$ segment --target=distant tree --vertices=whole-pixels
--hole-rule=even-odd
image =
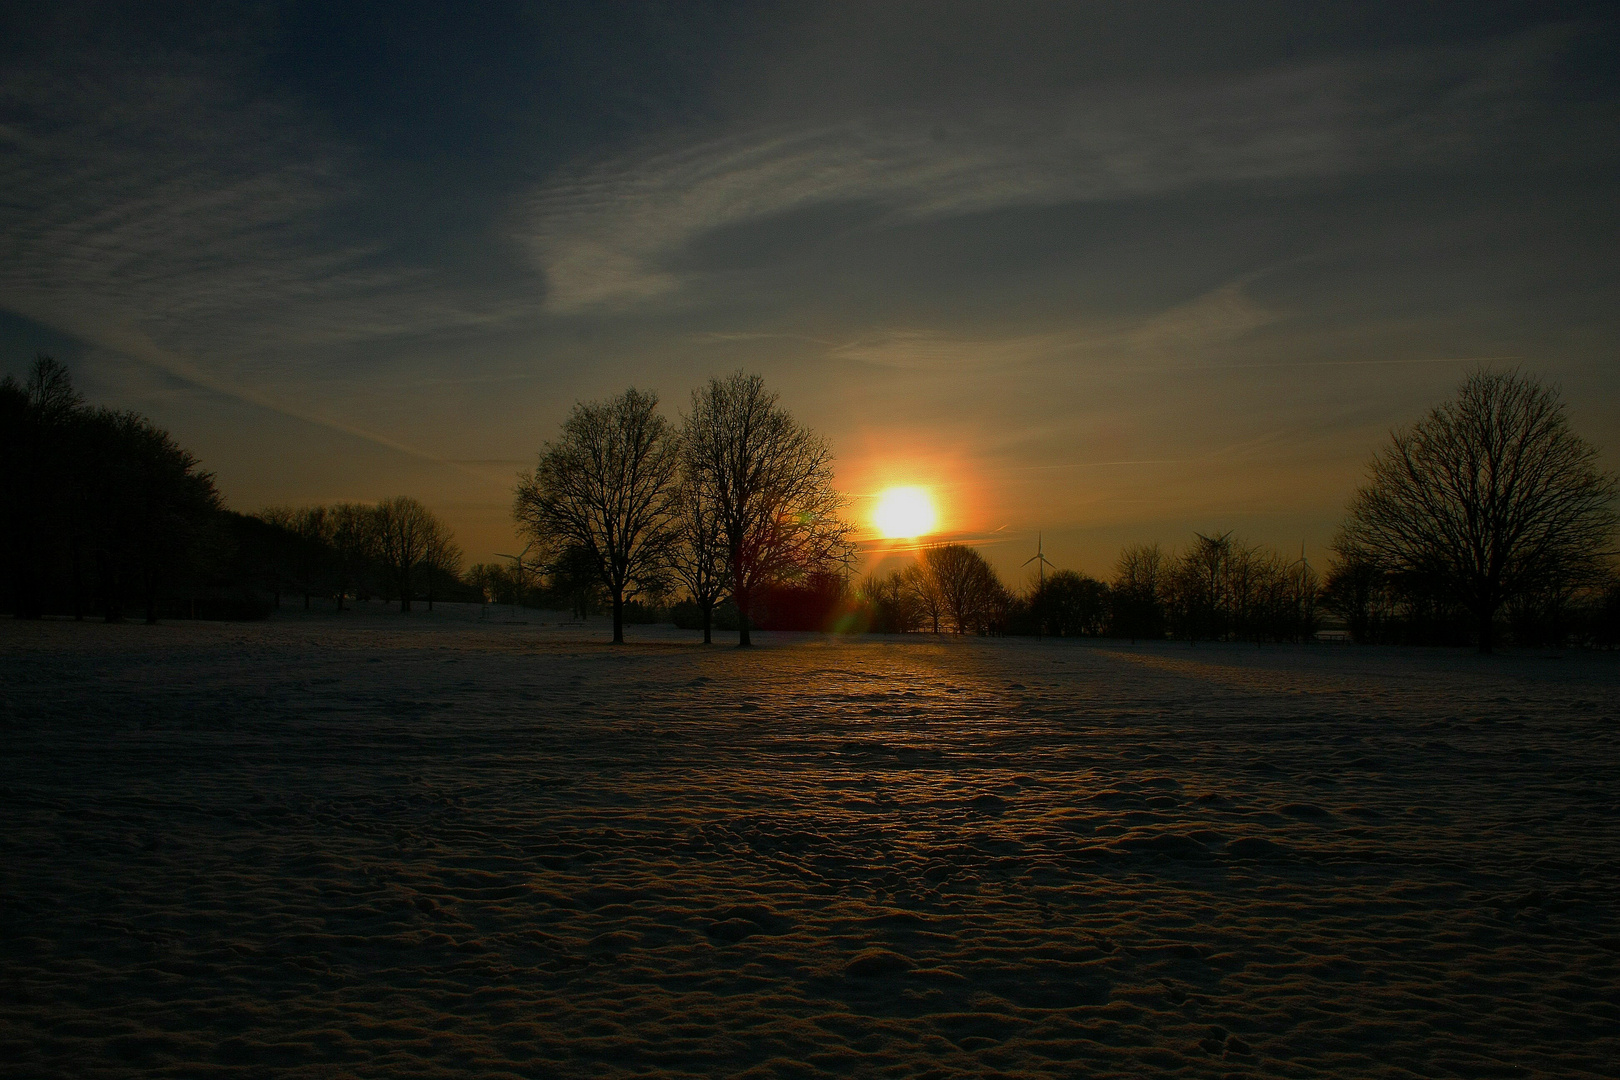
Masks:
[[[1352,552],[1350,558],[1339,557],[1330,568],[1323,590],[1323,605],[1343,620],[1352,641],[1359,644],[1373,641],[1384,616],[1388,615],[1386,598],[1388,590],[1385,575],[1376,565]]]
[[[397,593],[402,613],[409,613],[415,590],[417,570],[428,550],[431,536],[438,524],[431,512],[414,498],[400,496],[383,501],[375,509],[376,540],[378,557],[389,583]]]
[[[713,610],[727,592],[730,582],[729,550],[722,524],[719,505],[696,447],[681,438],[681,463],[674,514],[675,540],[671,547],[669,565],[672,573],[699,611],[704,644],[712,644]]]
[[[870,630],[881,633],[907,633],[915,631],[927,624],[929,617],[921,598],[917,584],[919,576],[915,563],[902,569],[896,569],[885,575],[869,574],[862,581],[859,592],[870,608]]]
[[[1164,616],[1173,634],[1191,642],[1201,640],[1299,641],[1313,638],[1318,624],[1317,608],[1322,587],[1314,571],[1302,559],[1290,562],[1271,549],[1246,545],[1227,532],[1213,535],[1195,534],[1195,543],[1168,564],[1162,593]]]
[[[332,559],[333,583],[338,611],[343,611],[345,596],[352,594],[358,599],[364,581],[380,557],[380,516],[376,508],[362,504],[345,502],[333,505],[327,512]]]
[[[289,506],[270,506],[260,510],[255,516],[271,527],[265,536],[267,547],[264,553],[269,560],[275,609],[281,607],[283,589],[296,580],[297,550],[301,543],[298,534],[296,508]]]
[[[1365,562],[1395,577],[1432,579],[1473,616],[1479,651],[1492,651],[1496,616],[1510,602],[1556,585],[1586,579],[1597,573],[1615,528],[1616,479],[1597,468],[1597,450],[1571,431],[1557,393],[1522,373],[1478,373],[1467,377],[1454,400],[1436,407],[1411,429],[1392,433],[1390,445],[1371,461],[1369,482],[1356,493],[1334,547],[1342,559]]]
[[[1301,559],[1283,568],[1281,617],[1285,640],[1298,641],[1313,641],[1321,624],[1320,609],[1322,605],[1324,583],[1301,553]]]
[[[420,564],[424,580],[429,612],[433,611],[435,596],[447,586],[459,583],[464,556],[449,527],[435,517],[431,522],[425,542],[423,555]]]
[[[1123,550],[1117,563],[1110,593],[1112,625],[1114,632],[1130,638],[1133,642],[1140,638],[1161,639],[1165,632],[1165,596],[1168,585],[1169,566],[1165,553],[1157,543],[1130,545]]]
[[[598,558],[582,545],[569,544],[543,566],[549,581],[549,590],[555,600],[565,604],[575,618],[582,620],[589,617],[599,606],[602,590]]]
[[[332,531],[334,524],[325,506],[291,507],[277,506],[264,509],[256,516],[284,531],[285,543],[278,546],[276,553],[280,575],[292,583],[302,595],[304,610],[310,609],[312,596],[320,590],[331,571],[333,558]],[[280,600],[280,581],[276,586],[278,608]]]
[[[1233,618],[1233,566],[1237,551],[1231,532],[1210,536],[1195,533],[1195,544],[1176,559],[1168,579],[1167,606],[1173,629],[1181,637],[1193,642],[1203,639],[1221,640],[1231,631]]]
[[[936,635],[942,633],[942,621],[947,615],[946,601],[936,576],[928,571],[923,555],[919,553],[918,561],[905,570],[905,582],[931,632]]]
[[[591,557],[612,605],[614,643],[623,643],[624,604],[639,592],[661,582],[676,535],[672,519],[680,460],[670,424],[657,412],[658,396],[633,389],[607,401],[577,404],[565,423],[559,440],[545,445],[535,471],[519,483],[513,509],[520,526],[543,546],[557,553],[572,545]]]
[[[976,550],[960,543],[950,543],[923,549],[919,561],[928,591],[938,596],[940,605],[949,618],[955,634],[984,633],[993,621],[997,608],[1005,602],[1005,590],[989,565]]]
[[[334,524],[326,507],[317,505],[301,509],[296,519],[296,529],[300,542],[297,570],[306,611],[310,606],[312,594],[322,590],[330,575],[333,561],[332,532]]]
[[[524,567],[522,578],[514,567],[497,564],[476,563],[465,572],[464,580],[481,594],[486,601],[499,604],[530,604],[532,600],[528,566]]]
[[[496,564],[475,563],[466,570],[464,577],[468,584],[478,591],[484,602],[503,603],[502,592],[505,585],[503,569]]]
[[[826,443],[796,422],[765,389],[761,377],[738,372],[723,380],[716,378],[693,394],[691,413],[684,419],[683,438],[705,490],[712,496],[726,544],[731,592],[739,614],[739,647],[750,646],[751,601],[761,587],[849,564],[854,550],[848,539],[852,527],[837,516],[845,500],[833,487],[832,456]]]
[[[1101,635],[1107,624],[1109,609],[1109,587],[1098,580],[1072,570],[1058,570],[1036,585],[1029,595],[1029,609],[1041,623],[1046,633],[1062,637]]]

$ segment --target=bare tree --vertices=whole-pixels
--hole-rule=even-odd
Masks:
[[[1133,642],[1142,637],[1157,639],[1164,634],[1164,597],[1168,575],[1166,554],[1157,543],[1126,546],[1117,561],[1111,594],[1115,630],[1127,634]]]
[[[922,556],[903,572],[906,586],[915,600],[921,613],[929,623],[933,634],[941,634],[941,622],[947,613],[943,595],[935,578],[926,570]]]
[[[727,549],[731,590],[739,614],[739,646],[751,645],[750,603],[760,586],[835,566],[847,566],[854,553],[848,538],[853,527],[837,516],[845,499],[833,488],[832,455],[827,444],[778,407],[776,396],[765,391],[761,377],[738,372],[723,380],[716,378],[692,396],[692,411],[685,419],[683,439],[706,489],[712,496]]]
[[[870,606],[873,632],[909,633],[918,629],[928,616],[917,583],[920,575],[914,562],[902,569],[896,569],[886,575],[868,574],[862,581],[859,591]],[[937,610],[936,606],[935,621],[937,633]]]
[[[1204,638],[1220,640],[1230,632],[1232,617],[1233,564],[1239,546],[1233,542],[1231,532],[1211,536],[1195,533],[1195,544],[1177,558],[1168,577],[1168,608],[1177,633],[1191,642]]]
[[[278,529],[280,534],[275,556],[277,579],[275,587],[276,607],[280,607],[281,579],[284,575],[302,592],[304,609],[308,610],[319,580],[327,571],[331,549],[331,518],[325,506],[301,507],[274,506],[263,509],[255,516]]]
[[[1615,478],[1598,470],[1596,449],[1571,431],[1557,393],[1522,373],[1478,373],[1465,379],[1455,400],[1436,407],[1411,429],[1392,433],[1390,445],[1370,464],[1370,480],[1354,497],[1334,548],[1343,558],[1360,560],[1393,575],[1419,575],[1437,581],[1475,619],[1479,651],[1492,651],[1495,617],[1507,602],[1547,586],[1592,575],[1615,529]]]
[[[521,527],[543,546],[555,552],[574,544],[589,554],[612,601],[614,643],[623,643],[624,602],[643,589],[658,584],[675,537],[671,516],[680,460],[669,422],[657,413],[658,396],[632,389],[608,401],[576,404],[557,441],[544,446],[534,473],[520,480],[513,511]]]
[[[437,522],[429,510],[415,499],[403,495],[381,502],[375,510],[377,552],[390,583],[398,590],[401,613],[410,612],[414,591],[416,569],[427,551],[430,536]]]
[[[297,509],[290,506],[272,506],[261,509],[255,516],[271,527],[268,555],[274,598],[274,607],[279,610],[282,603],[283,586],[295,580],[296,552],[299,542],[297,532]]]
[[[378,558],[379,536],[379,517],[376,508],[356,503],[338,503],[329,508],[330,539],[333,555],[337,609],[343,611],[345,595],[352,590],[358,598],[362,583]]]
[[[1057,637],[1096,636],[1102,633],[1106,625],[1110,597],[1107,585],[1083,573],[1065,569],[1031,583],[1027,596],[1028,609],[1037,622],[1038,629]]]
[[[683,438],[681,471],[675,517],[677,540],[671,550],[670,569],[701,612],[704,645],[712,643],[713,610],[729,586],[729,553],[716,499],[693,447]]]
[[[985,559],[975,550],[958,542],[925,548],[919,559],[927,589],[938,597],[940,606],[950,617],[955,634],[985,632],[992,620],[997,607],[1002,602],[1005,589]]]
[[[429,612],[433,611],[436,592],[440,584],[446,581],[454,582],[459,579],[464,557],[462,550],[456,542],[450,528],[434,516],[430,521],[420,565],[426,587],[426,596]]]

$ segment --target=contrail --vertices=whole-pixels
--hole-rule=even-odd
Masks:
[[[1324,361],[1300,362],[1270,362],[1194,365],[1184,370],[1217,370],[1259,368],[1308,368],[1312,367],[1437,364],[1480,363],[1523,360],[1522,356],[1487,356],[1483,357],[1458,357]]]
[[[1008,467],[1002,471],[1021,471],[1118,466],[1144,465],[1183,464],[1192,459],[1132,459],[1124,460],[1093,462],[1079,462],[1017,466]]]
[[[96,328],[94,339],[98,344],[148,364],[169,375],[215,393],[297,420],[353,437],[413,458],[450,468],[470,476],[483,476],[479,473],[463,465],[370,431],[323,416],[292,408],[254,391],[229,384],[208,372],[186,356],[158,345],[141,332],[126,328],[103,328]]]

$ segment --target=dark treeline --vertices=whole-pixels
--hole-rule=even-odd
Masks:
[[[409,610],[413,600],[478,600],[482,594],[460,578],[461,555],[447,527],[416,500],[402,497],[378,503],[267,510],[256,516],[226,510],[212,476],[165,432],[135,413],[92,407],[75,390],[64,366],[41,355],[22,384],[9,377],[0,382],[0,547],[7,570],[0,607],[25,620],[54,615],[121,621],[127,618],[253,618],[265,616],[287,597],[335,599],[381,597]]]
[[[1424,645],[1479,645],[1481,636],[1479,616],[1438,573],[1391,571],[1370,561],[1353,557],[1337,561],[1327,576],[1322,602],[1338,618],[1349,638],[1357,643]],[[1570,644],[1606,648],[1620,647],[1620,575],[1610,570],[1515,593],[1490,620],[1493,640],[1529,646]]]
[[[477,563],[467,569],[463,580],[483,599],[498,604],[568,612],[581,621],[606,610],[610,602],[589,552],[577,545],[568,545],[533,562],[515,562],[509,565]],[[660,591],[625,603],[624,621],[631,624],[646,624],[670,621],[671,600],[667,593]]]
[[[259,618],[284,604],[380,599],[408,612],[416,602],[484,601],[572,611],[578,619],[610,610],[619,641],[625,624],[669,621],[705,632],[733,630],[746,645],[750,629],[1300,643],[1330,633],[1359,643],[1620,645],[1620,581],[1614,550],[1616,480],[1596,468],[1596,451],[1569,430],[1557,394],[1522,374],[1478,374],[1376,456],[1335,540],[1325,578],[1306,562],[1225,534],[1197,534],[1178,551],[1143,543],[1122,550],[1107,580],[1070,570],[1038,571],[1022,589],[1009,588],[977,550],[955,542],[926,547],[904,568],[851,581],[852,548],[825,442],[795,421],[752,374],[710,380],[675,424],[660,415],[657,396],[633,390],[603,402],[580,403],[517,489],[513,511],[533,557],[462,570],[462,554],[447,526],[415,498],[266,510],[251,516],[231,512],[196,459],[143,416],[86,405],[61,365],[42,355],[24,382],[0,381],[0,552],[5,559],[3,606],[20,618]]]
[[[868,575],[851,599],[860,618],[872,631],[1096,637],[1273,642],[1311,640],[1322,626],[1321,587],[1316,572],[1302,559],[1290,561],[1267,549],[1245,545],[1228,534],[1201,536],[1175,556],[1155,544],[1134,546],[1121,553],[1110,582],[1067,569],[1034,579],[1020,592],[1006,587],[979,553],[959,543],[925,548],[914,564],[884,575]]]
[[[185,604],[188,609],[214,598],[200,565],[223,565],[230,532],[212,476],[165,433],[137,414],[86,406],[62,365],[42,355],[23,384],[9,377],[0,383],[0,537],[7,574],[6,606],[20,618],[38,618],[48,613],[97,615],[114,622],[136,612],[151,622]]]
[[[400,496],[375,504],[343,503],[295,508],[271,507],[257,516],[270,527],[258,548],[278,608],[285,594],[301,600],[303,608],[309,608],[313,597],[332,599],[340,611],[348,598],[398,603],[402,612],[413,611],[413,603],[425,601],[430,611],[436,601],[479,602],[483,591],[461,577],[463,555],[448,526],[416,499]]]
[[[865,582],[858,596],[871,626],[894,631],[935,630],[1211,640],[1296,641],[1317,637],[1327,614],[1352,641],[1415,644],[1473,644],[1486,653],[1503,639],[1519,645],[1568,644],[1613,647],[1620,641],[1620,577],[1615,564],[1616,479],[1598,468],[1598,451],[1571,430],[1557,392],[1520,372],[1475,373],[1463,381],[1454,399],[1436,407],[1374,457],[1333,544],[1335,559],[1324,583],[1306,563],[1235,541],[1230,534],[1200,535],[1175,557],[1150,544],[1122,552],[1111,583],[1064,571],[1018,595],[1009,592],[975,553],[954,544],[926,551],[914,567]]]

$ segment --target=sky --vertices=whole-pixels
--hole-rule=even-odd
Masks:
[[[1575,429],[1620,468],[1620,17],[1609,4],[1218,3],[342,4],[88,5],[65,2],[0,8],[0,369],[19,376],[40,350],[63,360],[91,402],[145,413],[201,458],[233,510],[414,494],[451,523],[471,562],[515,550],[511,490],[574,404],[636,387],[657,391],[673,420],[709,377],[758,371],[797,419],[829,439],[857,523],[889,485],[926,485],[939,503],[942,536],[974,543],[1014,582],[1039,539],[1055,564],[1107,577],[1121,545],[1224,530],[1325,564],[1334,530],[1374,451],[1478,369],[1522,369],[1559,387]]]

